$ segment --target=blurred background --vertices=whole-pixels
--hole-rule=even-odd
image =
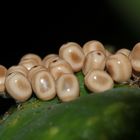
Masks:
[[[20,59],[24,54],[29,53],[35,53],[41,56],[42,58],[46,55],[50,53],[57,53],[61,45],[69,41],[73,41],[78,43],[82,46],[86,42],[93,39],[101,41],[105,45],[112,45],[116,47],[116,49],[123,48],[127,48],[131,49],[135,44],[140,41],[140,0],[119,0],[115,1],[109,0],[95,0],[91,2],[85,1],[77,2],[73,2],[65,1],[61,3],[52,0],[51,2],[43,3],[41,5],[35,2],[29,5],[28,3],[18,4],[18,6],[12,2],[12,7],[10,3],[6,4],[3,11],[1,13],[1,23],[0,32],[1,36],[0,41],[0,64],[5,65],[7,68],[18,63]],[[4,106],[1,112],[3,112],[10,106],[13,101],[0,98],[0,106]]]

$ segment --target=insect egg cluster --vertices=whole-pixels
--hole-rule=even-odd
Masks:
[[[0,95],[3,96],[5,94],[14,99],[18,102],[24,102],[32,96],[33,92],[36,96],[36,97],[42,100],[51,100],[57,96],[62,102],[67,102],[75,99],[80,96],[80,92],[79,83],[75,73],[81,71],[84,76],[84,84],[91,92],[95,93],[99,93],[110,89],[114,87],[114,83],[121,83],[121,84],[129,82],[133,77],[137,77],[139,80],[140,74],[140,42],[134,45],[133,49],[129,50],[125,48],[118,50],[114,53],[110,52],[106,49],[102,43],[96,40],[92,40],[85,43],[82,48],[78,43],[73,42],[69,42],[61,46],[59,50],[59,54],[47,54],[42,60],[38,55],[30,53],[23,56],[20,60],[18,65],[7,68],[0,64]]]

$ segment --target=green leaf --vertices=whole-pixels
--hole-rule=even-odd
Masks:
[[[80,96],[87,96],[85,95],[89,94],[89,90],[85,87],[84,82],[84,76],[82,72],[78,72],[77,74],[76,72],[76,77],[78,78],[80,89]]]
[[[57,99],[53,101],[44,102],[36,99],[33,99],[26,103],[22,105],[22,107],[16,111],[5,120],[0,126],[0,138],[4,140],[24,140],[28,140],[32,139],[37,140],[39,139],[44,140],[48,139],[51,140],[81,140],[100,139],[98,140],[107,139],[124,139],[122,138],[128,139],[133,137],[135,139],[140,138],[140,126],[138,125],[140,122],[139,115],[140,117],[140,89],[136,88],[117,88],[98,94],[88,94],[90,95],[80,97],[76,100],[66,103],[58,103]]]

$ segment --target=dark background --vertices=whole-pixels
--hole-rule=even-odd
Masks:
[[[29,6],[27,2],[22,8],[22,4],[15,6],[5,6],[5,10],[2,12],[0,32],[1,36],[0,41],[0,49],[1,47],[0,56],[0,64],[5,65],[7,68],[18,63],[20,59],[24,54],[29,53],[35,53],[39,55],[43,58],[46,54],[53,53],[57,53],[60,46],[64,43],[70,41],[74,41],[82,45],[87,41],[95,39],[101,41],[104,45],[108,44],[116,47],[116,49],[123,48],[127,48],[132,49],[133,45],[139,41],[139,36],[134,33],[124,22],[121,17],[111,6],[107,1],[96,0],[91,2],[83,2],[85,1],[77,2],[72,2],[65,1],[61,3],[54,1],[49,2],[38,5],[38,3],[33,3]],[[4,111],[8,108],[11,102],[7,100],[0,98],[0,106],[4,106]]]
[[[2,25],[1,26],[1,32],[0,45],[1,49],[0,54],[0,63],[8,67],[9,67],[18,63],[20,58],[25,54],[31,52],[36,53],[42,57],[49,53],[57,53],[60,46],[64,43],[70,41],[74,41],[82,45],[87,41],[94,39],[101,41],[104,44],[110,44],[116,46],[116,48],[120,48],[125,47],[131,48],[139,39],[126,25],[121,18],[115,11],[107,1],[97,0],[90,2],[83,2],[85,1],[77,2],[73,2],[65,1],[61,3],[59,2],[53,1],[42,4],[41,6],[36,3],[31,4],[28,8],[28,3],[25,7],[17,6],[13,7],[9,10],[9,7],[6,7],[3,17],[1,20]]]

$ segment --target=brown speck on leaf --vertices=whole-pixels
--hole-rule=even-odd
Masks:
[[[50,110],[54,107],[51,106],[48,106],[47,109]]]

